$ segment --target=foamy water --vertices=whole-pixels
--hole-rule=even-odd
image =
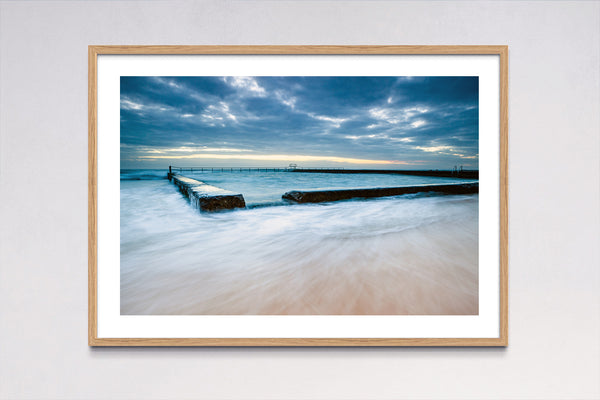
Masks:
[[[200,213],[165,179],[157,179],[149,172],[144,180],[121,180],[121,314],[324,314],[478,314],[478,195],[442,196],[412,195],[322,204],[270,206],[215,213]],[[240,190],[251,204],[275,204],[284,191],[322,185],[319,179],[307,177],[307,184],[290,175],[313,175],[309,174],[270,173],[270,185],[259,177],[246,180],[245,186],[259,190]],[[231,180],[217,174],[205,182],[232,190],[236,180],[243,181],[243,174],[229,174]],[[421,183],[435,183],[424,177],[393,176],[391,180],[378,176],[384,183],[372,186],[399,186],[397,178],[416,178]],[[340,176],[336,187],[351,187],[357,176]],[[297,179],[295,187],[288,187],[287,179]],[[124,179],[141,176],[123,174]]]

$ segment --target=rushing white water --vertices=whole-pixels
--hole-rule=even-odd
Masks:
[[[214,213],[202,213],[192,207],[176,188],[158,173],[121,173],[121,314],[141,314],[321,314],[325,315],[348,314],[478,314],[478,195],[435,196],[412,195],[321,204],[269,206]],[[283,191],[326,187],[319,179],[299,176],[312,174],[270,173],[268,183],[262,177],[230,173],[230,180],[216,174],[202,181],[231,190],[242,192],[250,204],[276,204]],[[400,186],[397,178],[410,178],[412,182],[404,184],[437,183],[441,179],[403,176],[377,176],[368,186]],[[328,187],[367,187],[356,183],[366,177],[336,175],[339,179]],[[282,182],[295,178],[298,182]],[[323,179],[338,179],[331,175]]]

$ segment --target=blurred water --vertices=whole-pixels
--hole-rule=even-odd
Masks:
[[[122,171],[121,190],[121,314],[478,314],[478,195],[444,196],[412,195],[324,204],[288,205],[277,203],[283,191],[298,189],[400,186],[424,181],[423,177],[383,175],[355,177],[342,175],[285,173],[218,173],[202,175],[204,182],[244,194],[250,204],[273,202],[281,205],[215,213],[201,213],[166,179],[164,170],[156,173]],[[449,181],[439,178],[426,178],[427,183]],[[356,186],[356,179],[363,180],[363,186]]]
[[[320,173],[236,171],[230,172],[212,171],[185,171],[181,174],[220,188],[243,194],[247,205],[251,206],[278,203],[282,202],[281,195],[292,190],[327,190],[361,188],[392,187],[432,184],[441,184],[474,182],[474,180],[450,178],[412,176],[408,175],[374,174],[342,174]],[[121,170],[121,180],[139,180],[166,179],[166,170]]]

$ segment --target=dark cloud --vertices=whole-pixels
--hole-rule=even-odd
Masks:
[[[478,77],[121,77],[121,159],[123,168],[162,166],[166,163],[204,165],[216,162],[234,165],[265,164],[258,156],[285,155],[335,157],[366,160],[399,162],[383,166],[387,168],[450,168],[455,165],[478,168]],[[241,160],[226,157],[224,161],[196,157],[208,154],[231,157],[242,154]],[[317,158],[308,163],[314,167],[320,164]],[[279,165],[286,165],[285,160],[275,160]],[[331,161],[324,158],[321,164],[328,165]]]

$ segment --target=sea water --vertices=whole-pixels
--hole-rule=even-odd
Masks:
[[[120,186],[120,259],[121,313],[127,315],[153,314],[158,315],[189,314],[232,315],[284,314],[291,315],[313,314],[328,315],[352,314],[471,315],[478,313],[478,195],[441,195],[419,194],[315,204],[288,204],[280,199],[286,191],[402,186],[467,182],[459,179],[385,174],[343,174],[272,172],[202,172],[185,175],[244,195],[249,208],[212,213],[200,212],[166,178],[166,170],[122,170]]]

